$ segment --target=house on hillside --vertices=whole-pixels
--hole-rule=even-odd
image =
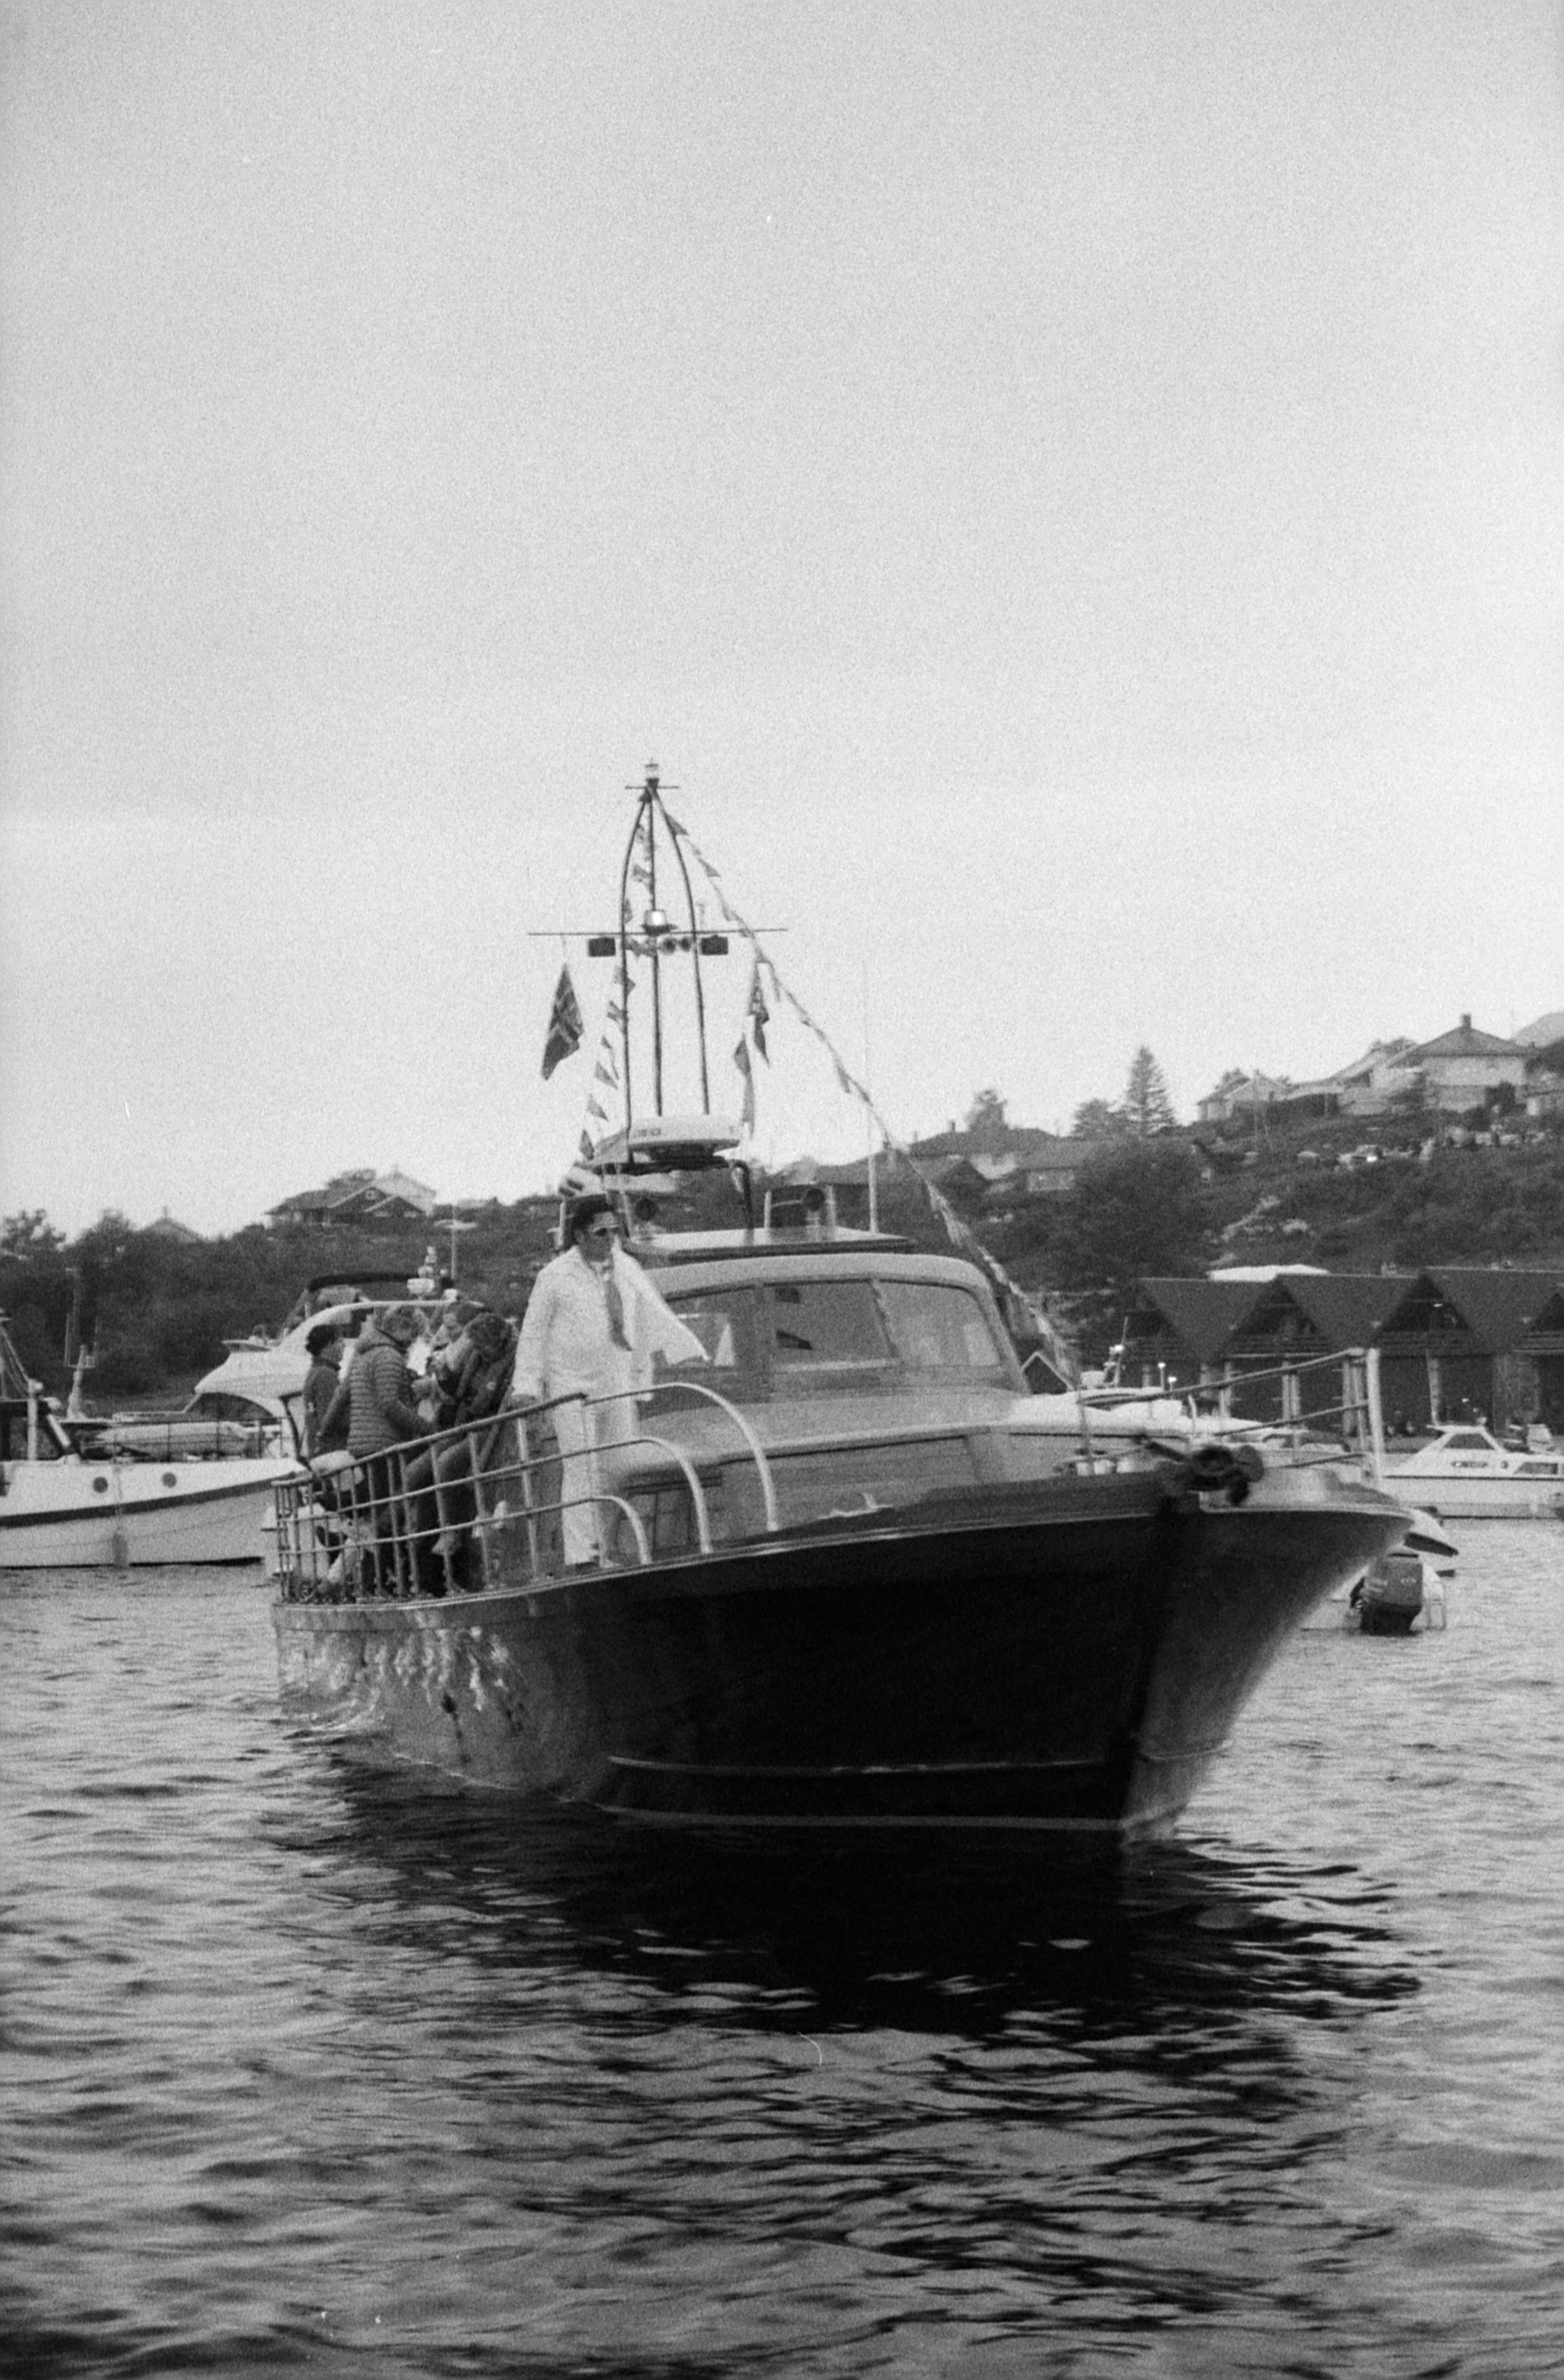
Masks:
[[[321,1188],[299,1193],[266,1211],[265,1221],[272,1228],[293,1226],[320,1229],[365,1224],[375,1226],[428,1220],[436,1206],[436,1192],[395,1170],[381,1175],[371,1169],[357,1169],[333,1177]]]
[[[944,1133],[913,1142],[910,1152],[920,1173],[946,1190],[964,1183],[984,1194],[1009,1197],[1061,1195],[1072,1187],[1094,1145],[1088,1141],[1001,1122],[958,1129],[953,1124]]]
[[[1547,1013],[1516,1033],[1514,1039],[1527,1053],[1524,1103],[1528,1115],[1535,1118],[1564,1114],[1564,1010]]]
[[[1473,1028],[1470,1014],[1464,1014],[1457,1028],[1407,1050],[1401,1063],[1422,1076],[1430,1106],[1444,1112],[1461,1113],[1489,1101],[1491,1095],[1507,1087],[1519,1102],[1525,1084],[1528,1051],[1522,1045]]]
[[[1413,1092],[1419,1077],[1407,1058],[1413,1046],[1404,1036],[1372,1042],[1359,1059],[1334,1073],[1303,1087],[1320,1097],[1323,1111],[1355,1117],[1378,1117],[1390,1111],[1398,1097]]]
[[[1287,1106],[1298,1097],[1298,1087],[1287,1077],[1271,1077],[1261,1073],[1246,1074],[1234,1070],[1224,1075],[1214,1090],[1196,1102],[1196,1121],[1211,1126],[1247,1119]]]
[[[175,1245],[185,1245],[200,1244],[201,1235],[194,1230],[173,1218],[166,1206],[161,1216],[145,1227],[145,1235],[156,1237]]]

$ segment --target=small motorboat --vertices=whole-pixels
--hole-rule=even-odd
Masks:
[[[1379,1557],[1352,1589],[1346,1604],[1346,1625],[1355,1622],[1361,1633],[1375,1635],[1406,1635],[1419,1626],[1442,1629],[1446,1621],[1443,1584],[1429,1560],[1403,1546]]]
[[[1430,1508],[1445,1518],[1564,1518],[1564,1455],[1556,1443],[1509,1449],[1484,1425],[1462,1423],[1445,1426],[1412,1455],[1385,1457],[1382,1480],[1387,1491]]]
[[[271,1336],[260,1331],[226,1341],[224,1359],[198,1381],[188,1405],[171,1426],[197,1431],[246,1430],[262,1440],[266,1450],[297,1456],[300,1446],[302,1396],[309,1366],[307,1340],[319,1326],[350,1336],[388,1304],[412,1304],[426,1335],[414,1349],[414,1369],[418,1368],[419,1350],[436,1331],[442,1309],[442,1283],[429,1274],[406,1277],[399,1273],[358,1271],[346,1277],[340,1269],[309,1280],[280,1330]],[[141,1422],[137,1428],[145,1432],[154,1426]]]

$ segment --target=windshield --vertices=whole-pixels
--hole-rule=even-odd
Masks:
[[[948,1284],[888,1280],[876,1285],[901,1362],[922,1374],[933,1374],[949,1380],[1009,1388],[1013,1386],[1010,1368],[980,1301],[964,1289]]]
[[[706,1348],[709,1367],[690,1365],[687,1371],[740,1402],[870,1389],[877,1392],[940,1385],[1015,1389],[1011,1365],[978,1297],[957,1284],[904,1280],[844,1279],[840,1276],[665,1292],[669,1304]]]

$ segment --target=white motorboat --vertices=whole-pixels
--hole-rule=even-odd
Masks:
[[[1466,1423],[1442,1427],[1431,1440],[1410,1456],[1385,1455],[1382,1478],[1387,1491],[1436,1512],[1441,1518],[1564,1518],[1564,1455],[1556,1443],[1520,1450],[1507,1448],[1485,1427]]]
[[[67,1420],[27,1372],[0,1320],[0,1570],[262,1562],[273,1548],[273,1491],[278,1482],[298,1476],[299,1465],[292,1452],[235,1451],[218,1433],[200,1452],[161,1435],[164,1425],[146,1425],[152,1435],[137,1445],[134,1426],[104,1423],[101,1430]]]
[[[1291,1626],[1404,1536],[1408,1515],[1364,1480],[1191,1432],[1164,1446],[1152,1412],[1098,1416],[1077,1399],[1030,1395],[987,1268],[975,1255],[928,1255],[893,1233],[756,1224],[743,1128],[710,1110],[699,965],[705,940],[674,822],[649,768],[621,870],[619,927],[587,942],[618,962],[624,1128],[583,1148],[566,1183],[588,1179],[630,1227],[647,1173],[728,1174],[744,1204],[742,1230],[661,1232],[638,1249],[669,1311],[671,1363],[644,1388],[568,1386],[346,1466],[325,1494],[280,1489],[279,1675],[291,1706],[333,1738],[385,1757],[663,1827],[826,1831],[830,1840],[1025,1828],[1045,1840],[1120,1839],[1163,1830],[1183,1807]],[[676,952],[690,958],[701,1111],[664,1110],[662,1015]],[[685,883],[688,928],[657,905],[659,848],[666,880]]]
[[[236,1428],[260,1433],[269,1451],[296,1455],[300,1449],[301,1401],[309,1364],[307,1342],[311,1331],[322,1325],[347,1335],[388,1304],[412,1304],[426,1336],[411,1352],[414,1372],[421,1369],[420,1352],[438,1326],[443,1300],[437,1282],[427,1277],[359,1272],[349,1281],[338,1272],[311,1279],[280,1332],[273,1337],[259,1333],[225,1342],[224,1359],[199,1380],[180,1422],[205,1428]],[[370,1283],[382,1287],[395,1282],[397,1295],[390,1299],[362,1293]]]

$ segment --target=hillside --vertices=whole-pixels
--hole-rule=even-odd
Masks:
[[[1204,1272],[1219,1264],[1308,1263],[1337,1270],[1412,1269],[1439,1263],[1556,1265],[1564,1280],[1564,1130],[1418,1153],[1404,1133],[1369,1140],[1361,1123],[1271,1123],[1262,1135],[1168,1132],[1142,1140],[1104,1141],[1071,1190],[994,1206],[993,1197],[957,1201],[965,1220],[1023,1285],[1050,1294],[1094,1361],[1107,1344],[1132,1285],[1145,1275]],[[38,1217],[9,1218],[0,1237],[0,1302],[25,1363],[55,1391],[68,1381],[67,1345],[78,1287],[86,1328],[100,1352],[89,1386],[93,1401],[175,1397],[220,1359],[224,1338],[280,1325],[312,1276],[416,1271],[429,1243],[429,1230],[246,1230],[226,1239],[181,1245],[111,1214],[67,1245]],[[522,1312],[535,1268],[551,1253],[555,1202],[535,1199],[473,1209],[458,1252],[461,1285],[514,1315]],[[882,1183],[880,1221],[931,1248],[948,1249],[947,1234],[919,1185],[905,1178]]]

